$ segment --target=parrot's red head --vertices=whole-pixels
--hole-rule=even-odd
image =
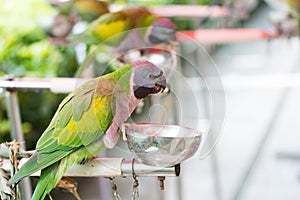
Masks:
[[[138,99],[142,99],[147,97],[148,95],[155,94],[161,92],[163,92],[166,86],[166,79],[162,70],[152,63],[148,61],[144,60],[138,60],[132,62],[133,69],[133,73],[132,80],[134,96]]]
[[[148,37],[149,42],[153,44],[157,44],[164,43],[169,44],[176,40],[176,27],[174,23],[169,19],[161,17],[154,21],[154,22],[150,28],[150,31]]]

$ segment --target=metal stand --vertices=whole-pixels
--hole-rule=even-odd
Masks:
[[[174,166],[166,167],[159,167],[146,165],[136,160],[120,158],[96,158],[91,161],[84,164],[79,164],[69,167],[64,176],[77,177],[117,177],[121,178],[128,177],[132,177],[134,173],[136,177],[141,177],[163,177],[161,176],[170,177],[175,177],[179,176],[180,172],[180,164]],[[8,172],[10,169],[10,165],[9,160],[5,160],[3,165],[3,169]],[[20,160],[19,168],[27,162],[29,158],[24,158]],[[30,176],[39,176],[41,172],[36,172]],[[134,163],[134,169],[133,166],[133,161]]]
[[[8,114],[11,130],[11,139],[16,139],[14,140],[20,141],[21,149],[26,150],[25,142],[23,133],[22,128],[20,112],[17,91],[21,90],[50,90],[63,92],[58,85],[50,84],[55,83],[54,81],[42,79],[23,80],[19,80],[15,81],[13,77],[8,76],[1,80],[0,81],[0,87],[5,90],[6,102]],[[32,190],[30,178],[25,178],[20,184],[21,192],[23,200],[31,200]],[[60,79],[63,80],[68,80],[69,82],[74,79]]]
[[[22,149],[26,149],[24,138],[22,130],[21,120],[17,92],[12,90],[7,90],[5,91],[8,115],[10,123],[11,131],[11,138],[21,142],[20,144]],[[29,178],[25,178],[23,182],[20,184],[22,196],[24,200],[30,200],[31,198],[32,193],[31,182]]]

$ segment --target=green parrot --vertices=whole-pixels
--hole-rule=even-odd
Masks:
[[[113,72],[88,81],[67,96],[61,103],[51,122],[38,141],[36,147],[36,151],[33,155],[8,182],[8,185],[16,184],[25,177],[41,169],[40,178],[33,195],[32,200],[42,200],[56,186],[63,176],[68,167],[72,165],[85,162],[91,159],[107,148],[113,148],[117,142],[119,137],[119,129],[122,123],[128,118],[140,101],[149,95],[161,92],[165,89],[166,81],[163,71],[149,61],[141,60],[136,60],[126,65]]]
[[[61,1],[57,3],[53,3],[54,6],[58,8],[58,13],[67,16],[75,15],[80,18],[80,20],[91,22],[92,21],[103,14],[108,13],[109,11],[109,4],[106,2],[98,0],[70,0],[68,1]]]
[[[68,0],[70,1],[56,2],[52,2],[52,5],[56,7],[58,12],[52,19],[50,24],[41,23],[41,26],[46,32],[49,36],[50,42],[57,45],[68,45],[66,38],[72,31],[75,24],[80,21],[85,21],[90,22],[102,15],[109,12],[109,5],[107,2],[96,0]]]
[[[126,52],[133,49],[151,47],[160,44],[170,44],[177,39],[175,34],[176,27],[171,20],[151,14],[148,10],[142,7],[128,7],[119,11],[105,14],[101,16],[92,22],[82,34],[75,35],[70,39],[92,45],[97,45],[102,44],[110,47],[108,52],[115,54],[121,55]]]
[[[109,12],[109,5],[107,2],[96,0],[75,0],[74,6],[75,12],[81,19],[82,20],[90,22],[94,20],[100,16],[104,14]]]

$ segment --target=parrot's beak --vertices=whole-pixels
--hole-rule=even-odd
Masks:
[[[169,41],[168,39],[170,45],[173,46],[173,45],[176,46],[180,43],[177,41],[176,35],[176,31],[175,31],[173,32],[172,33],[169,37]]]
[[[166,80],[164,76],[163,75],[160,81],[159,79],[159,81],[155,83],[155,87],[156,93],[161,93],[165,90],[166,86],[167,85]]]
[[[134,85],[133,90],[134,90],[134,94],[137,99],[141,99],[145,98],[150,95],[160,93],[164,91],[167,85],[165,75],[164,77],[163,72],[160,72],[162,73],[153,78],[156,80],[150,80],[147,84],[139,85]]]
[[[170,41],[169,44],[171,47],[172,48],[179,46],[180,42],[179,44],[179,41],[173,40],[174,41]]]

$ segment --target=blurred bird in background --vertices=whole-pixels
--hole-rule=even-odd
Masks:
[[[281,36],[289,38],[298,35],[300,30],[300,1],[298,0],[263,0],[274,10],[270,12],[269,16],[272,23],[275,29],[276,35],[277,33],[280,37]]]
[[[82,21],[89,23],[103,14],[108,13],[109,11],[109,5],[107,2],[96,0],[71,0],[67,1],[50,1],[50,4],[57,9],[57,14],[50,19],[47,23],[40,23],[42,27],[49,36],[50,42],[56,45],[70,45],[66,39],[68,35],[72,32],[74,26],[77,22]]]
[[[290,10],[291,13],[295,18],[298,24],[298,35],[300,35],[300,0],[286,0],[287,4],[288,3]]]
[[[85,31],[79,34],[71,35],[68,39],[73,42],[86,44],[86,53],[87,57],[97,46],[98,55],[107,55],[93,62],[99,62],[91,67],[89,61],[86,61],[87,65],[83,64],[81,65],[76,74],[77,76],[86,77],[86,75],[81,76],[81,74],[92,74],[90,76],[94,76],[95,73],[98,75],[102,74],[104,69],[99,69],[99,66],[108,66],[108,72],[115,70],[119,66],[111,64],[107,65],[107,61],[109,63],[113,60],[117,60],[121,65],[132,60],[125,58],[127,53],[134,51],[137,53],[136,59],[140,59],[145,51],[150,48],[158,47],[170,47],[170,50],[176,43],[176,25],[169,19],[152,14],[146,8],[140,7],[127,7],[116,12],[107,13],[102,15],[88,25]],[[95,72],[98,70],[101,72]]]
[[[158,16],[153,14],[143,7],[126,7],[121,10],[114,12],[109,12],[109,3],[96,0],[71,0],[69,1],[50,1],[51,4],[57,8],[57,14],[53,19],[46,27],[45,23],[41,23],[49,37],[50,42],[56,45],[69,45],[84,44],[86,49],[81,45],[78,55],[79,62],[84,62],[85,59],[96,46],[99,49],[108,56],[99,63],[107,63],[107,61],[117,58],[123,64],[132,60],[125,60],[123,55],[132,50],[138,50],[141,55],[143,55],[144,49],[156,46],[167,46],[172,48],[176,43],[176,26],[170,19]],[[76,75],[80,74],[82,70],[86,67],[82,66],[77,72]]]
[[[116,12],[108,13],[101,16],[88,25],[87,29],[81,34],[71,37],[72,41],[83,42],[89,45],[102,45],[109,46],[109,52],[118,56],[132,49],[150,47],[160,44],[172,44],[176,39],[175,33],[176,29],[175,24],[171,20],[151,14],[147,9],[140,7],[128,7]]]
[[[102,15],[109,12],[109,4],[106,2],[98,0],[71,0],[69,1],[62,2],[58,4],[57,5],[57,6],[59,13],[66,15],[75,15],[80,18],[81,21],[85,21],[90,22]]]
[[[59,14],[56,15],[51,19],[49,24],[43,27],[45,31],[49,37],[49,41],[53,44],[59,45],[62,44],[66,44],[66,37],[72,32],[74,24],[77,23],[78,19],[76,16],[67,16],[59,13]]]

